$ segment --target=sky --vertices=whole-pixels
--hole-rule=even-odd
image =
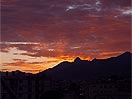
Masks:
[[[11,71],[20,70],[25,72],[36,73],[52,67],[58,64],[63,61],[73,61],[76,57],[80,57],[81,59],[90,60],[97,58],[103,59],[119,55],[126,51],[131,51],[131,17],[132,13],[131,0],[1,0],[1,40],[0,44],[1,48],[0,57],[1,57],[0,66],[0,71]]]

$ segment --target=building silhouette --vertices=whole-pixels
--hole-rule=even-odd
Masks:
[[[35,75],[23,73],[19,71],[15,72],[7,73],[9,72],[4,73],[4,76],[2,73],[1,80],[1,99],[52,99],[50,98],[55,99],[131,99],[131,80],[130,78],[112,77],[105,78],[94,80],[72,81],[58,80],[54,80],[49,77],[45,76],[47,75],[37,74]]]

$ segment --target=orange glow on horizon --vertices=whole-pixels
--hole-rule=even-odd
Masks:
[[[63,55],[59,56],[52,58],[54,57],[47,57],[48,60],[52,60],[55,59],[55,61],[47,62],[49,61],[45,62],[28,62],[21,60],[17,59],[19,60],[15,60],[17,61],[15,62],[4,64],[5,66],[3,67],[10,67],[9,68],[9,70],[8,69],[8,68],[6,69],[1,69],[1,71],[6,71],[10,71],[19,70],[24,72],[36,74],[37,73],[45,70],[49,68],[51,68],[64,61],[73,62],[76,57],[79,57],[83,60],[88,60],[90,61],[94,58],[89,57],[84,56],[86,55],[81,55],[82,54],[75,56],[76,55],[71,56],[67,56],[69,55],[65,56]],[[122,51],[117,51],[119,52],[104,52],[99,54],[103,56],[97,59],[103,59],[111,57],[109,56],[113,56],[117,55],[116,56],[122,53]],[[95,58],[97,57],[93,57]]]

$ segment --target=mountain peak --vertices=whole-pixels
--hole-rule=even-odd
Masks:
[[[95,58],[91,61],[96,61],[98,59]]]
[[[126,52],[122,54],[129,54],[130,56],[131,52],[126,51]]]
[[[80,62],[82,60],[78,57],[73,61],[76,62]]]
[[[120,56],[124,57],[127,56],[131,56],[132,54],[132,53],[127,51],[127,52],[124,53],[118,56],[122,57]]]

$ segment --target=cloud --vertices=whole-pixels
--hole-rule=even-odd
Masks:
[[[28,60],[20,59],[12,59],[15,61],[10,63],[5,63],[4,66],[19,66],[17,67],[22,66],[26,67],[24,66],[29,67],[27,66],[31,67],[29,66],[35,66],[33,67],[38,66],[43,66],[43,64],[50,63],[58,62],[58,60],[52,60],[40,62],[28,62]]]
[[[122,14],[125,15],[132,15],[132,8],[127,8],[123,9],[119,9],[119,12],[120,10]]]
[[[101,11],[101,7],[102,3],[98,0],[93,0],[95,1],[81,4],[76,4],[68,6],[67,5],[66,11],[75,10],[75,9],[80,10],[89,10],[93,9],[91,10]]]
[[[124,5],[129,6],[130,6],[129,1],[131,0],[117,0],[120,2],[108,0],[101,1],[103,0],[96,0],[90,1],[92,0],[86,1],[73,3],[69,1],[63,3],[59,0],[60,1],[54,1],[46,2],[46,0],[42,1],[30,0],[22,0],[16,1],[18,0],[15,0],[11,1],[2,1],[5,3],[1,5],[6,5],[9,7],[2,7],[2,17],[2,32],[1,37],[2,35],[2,41],[19,41],[24,42],[24,41],[28,42],[33,41],[49,41],[61,39],[61,35],[67,38],[69,38],[68,36],[74,35],[74,32],[78,34],[79,30],[85,29],[84,28],[84,27],[88,28],[87,25],[93,23],[94,21],[101,20],[103,24],[104,21],[107,22],[106,20],[102,20],[101,17],[108,17],[105,15],[113,15],[114,18],[113,12],[118,14],[116,10],[113,10],[118,8],[119,5],[121,9],[124,9]],[[102,3],[102,7],[101,5],[102,10],[98,13],[96,11],[92,10],[81,11],[78,9],[74,12],[66,13],[65,11],[66,7],[78,8],[79,7],[81,9],[89,7],[96,8],[98,8],[98,4]],[[107,7],[107,9],[105,6],[107,3],[111,5],[111,8]],[[122,13],[127,13],[131,11],[126,10]],[[57,35],[56,37],[52,38],[53,35]],[[97,18],[91,16],[93,16],[100,16]],[[125,18],[121,19],[125,21]],[[84,17],[87,16],[87,18]]]

